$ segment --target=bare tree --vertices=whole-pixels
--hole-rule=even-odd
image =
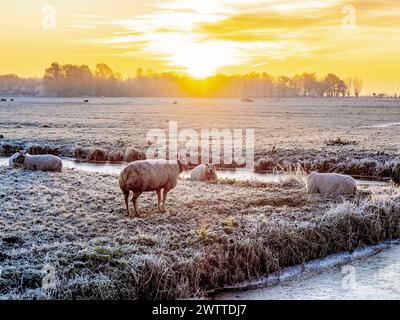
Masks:
[[[328,97],[335,97],[339,96],[339,93],[343,91],[344,82],[337,76],[335,74],[329,73],[325,78],[324,80],[327,86],[327,93]]]
[[[300,76],[302,77],[304,93],[305,96],[310,96],[318,94],[315,92],[318,91],[318,83],[317,78],[315,73],[304,73]]]
[[[363,84],[363,80],[360,78],[354,78],[353,81],[353,88],[355,96],[358,97],[362,90]]]
[[[347,89],[346,90],[346,95],[349,96],[351,95],[351,93],[353,85],[353,80],[350,76],[348,79],[347,77],[344,81]]]

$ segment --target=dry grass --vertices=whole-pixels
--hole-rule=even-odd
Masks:
[[[359,198],[346,198],[308,195],[297,185],[289,188],[280,184],[250,185],[194,182],[182,180],[167,201],[168,212],[157,213],[155,194],[144,194],[140,199],[141,216],[137,218],[123,217],[124,208],[116,176],[96,174],[67,170],[63,173],[25,172],[1,167],[0,174],[2,181],[0,188],[0,240],[0,263],[2,267],[2,276],[0,280],[0,298],[38,299],[168,299],[199,296],[218,287],[256,278],[289,266],[366,244],[372,244],[387,239],[399,237],[400,191],[393,187],[377,187],[364,189]],[[47,263],[56,269],[57,289],[46,292],[41,289],[42,270]],[[4,242],[12,238],[16,241]]]
[[[294,156],[286,158],[273,159],[268,157],[258,160],[255,166],[255,172],[275,171],[284,173],[291,172],[298,167],[303,171],[333,172],[351,175],[357,177],[363,177],[371,179],[391,179],[396,183],[400,183],[400,157],[384,157],[380,159],[376,159],[372,157],[364,158],[343,157],[333,156],[325,156],[318,155],[308,157]]]
[[[274,173],[279,175],[279,182],[282,187],[289,188],[305,188],[306,184],[307,173],[303,167],[299,164],[289,165],[285,167],[285,168],[278,164],[274,169]]]

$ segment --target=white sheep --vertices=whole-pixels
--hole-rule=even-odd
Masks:
[[[38,170],[47,171],[62,172],[62,161],[59,157],[52,155],[31,155],[23,151],[19,151],[9,158],[9,167],[11,168],[20,167],[26,170]]]
[[[137,198],[144,192],[156,191],[158,200],[158,210],[161,211],[160,205],[161,199],[161,190],[163,190],[163,202],[162,206],[165,211],[165,204],[167,193],[177,185],[180,173],[184,171],[185,165],[178,160],[177,161],[159,160],[140,160],[128,164],[122,171],[119,180],[119,184],[124,196],[126,210],[129,217],[130,214],[128,201],[130,192],[133,193],[132,201],[134,206],[134,214],[138,215],[137,204]]]
[[[200,164],[193,169],[190,174],[190,179],[194,181],[206,181],[217,180],[216,165],[210,164]]]
[[[322,173],[312,172],[307,179],[307,189],[308,193],[319,193],[346,194],[355,194],[357,190],[357,184],[355,180],[350,176],[343,175],[334,173]]]

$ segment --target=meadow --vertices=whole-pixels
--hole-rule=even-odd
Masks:
[[[0,107],[0,132],[4,137],[1,143],[20,144],[48,144],[60,148],[61,155],[68,155],[77,146],[90,148],[97,147],[106,149],[133,146],[144,149],[147,145],[145,138],[147,131],[153,128],[168,129],[168,121],[177,121],[179,130],[187,128],[198,130],[205,128],[231,129],[236,128],[251,128],[255,130],[257,159],[267,155],[274,145],[282,155],[297,153],[305,154],[313,152],[359,155],[374,155],[380,150],[389,155],[396,155],[400,146],[400,142],[393,138],[400,134],[400,100],[394,99],[360,98],[320,99],[316,98],[272,99],[258,99],[252,103],[244,103],[237,99],[146,98],[92,98],[88,104],[83,103],[85,98],[19,98],[12,102],[1,102]],[[343,142],[349,142],[344,145],[332,143],[339,138]],[[176,100],[178,104],[172,104]]]
[[[310,260],[400,237],[400,190],[396,184],[360,186],[356,196],[310,195],[306,193],[303,176],[287,174],[278,182],[270,183],[223,180],[205,183],[181,179],[167,201],[167,213],[156,212],[155,193],[143,194],[139,200],[140,216],[127,218],[124,214],[123,198],[118,186],[118,176],[67,169],[61,173],[35,172],[12,170],[3,165],[0,169],[0,299],[166,299],[208,296],[223,290],[224,286],[258,278],[270,273],[278,273],[284,267],[301,264]],[[152,128],[167,128],[167,121],[176,120],[180,128],[255,128],[256,161],[267,161],[277,156],[271,152],[274,145],[281,163],[305,161],[317,164],[325,163],[327,172],[332,168],[323,159],[350,159],[357,165],[366,159],[390,166],[383,176],[395,173],[399,143],[395,138],[400,132],[400,102],[395,100],[365,99],[266,99],[248,103],[227,99],[92,99],[86,105],[79,99],[21,98],[12,103],[1,103],[0,108],[0,144],[4,155],[23,147],[39,146],[63,156],[74,156],[77,149],[102,149],[108,155],[132,147],[142,150],[146,149],[145,133]],[[57,287],[47,290],[42,288],[47,264],[54,268]],[[367,174],[376,174],[376,167]]]

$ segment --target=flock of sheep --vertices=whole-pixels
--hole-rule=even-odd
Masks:
[[[129,203],[129,197],[132,192],[132,201],[134,208],[134,214],[138,215],[137,202],[138,197],[144,192],[156,192],[158,200],[158,211],[165,210],[165,205],[167,194],[177,185],[180,173],[184,171],[186,167],[180,160],[141,160],[129,163],[122,171],[119,178],[119,185],[124,196],[127,215],[130,216]],[[357,185],[355,180],[349,176],[333,173],[322,173],[312,172],[307,178],[307,193],[355,194],[357,190]],[[9,160],[9,166],[12,168],[22,168],[26,170],[38,170],[60,172],[62,171],[62,161],[59,157],[52,155],[30,155],[23,151],[20,151],[12,156]],[[210,164],[200,164],[191,171],[190,178],[195,181],[208,181],[217,180],[216,165]]]

